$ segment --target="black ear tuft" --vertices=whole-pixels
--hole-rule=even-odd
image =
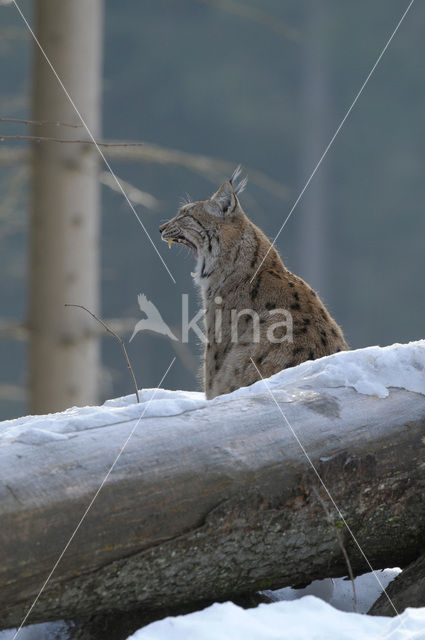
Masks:
[[[247,186],[248,178],[244,177],[238,184],[234,184],[238,179],[242,172],[242,168],[239,164],[234,171],[229,181],[233,187],[235,195],[239,195]]]
[[[230,183],[233,187],[233,184],[239,177],[242,171],[242,168],[240,164],[239,164],[234,171],[230,179],[229,180]]]

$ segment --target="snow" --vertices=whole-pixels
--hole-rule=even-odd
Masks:
[[[367,573],[355,579],[360,614],[353,614],[352,581],[343,578],[315,581],[303,590],[287,588],[265,592],[274,602],[268,605],[261,605],[255,609],[245,610],[231,603],[215,604],[203,610],[183,616],[171,617],[152,623],[133,634],[128,640],[260,640],[365,640],[385,639],[392,640],[425,640],[425,609],[408,609],[398,618],[368,616],[364,614],[382,592],[373,573]],[[29,626],[22,629],[18,640],[68,640],[69,628],[64,622],[57,622]],[[377,572],[384,588],[401,572],[396,568]],[[0,631],[0,640],[12,640],[16,630]]]
[[[425,608],[417,609],[408,609],[399,617],[395,618],[368,616],[360,614],[343,612],[313,596],[306,596],[290,603],[284,601],[271,604],[261,604],[257,608],[245,610],[230,602],[215,604],[203,610],[183,616],[171,617],[152,623],[133,634],[129,640],[236,640],[375,640],[387,638],[389,640],[423,640],[425,636]]]
[[[307,595],[314,595],[327,602],[339,610],[350,612],[354,612],[354,606],[352,582],[347,578],[316,580],[306,587],[301,589],[294,589],[290,587],[272,591],[269,590],[262,592],[273,601],[292,601]],[[355,586],[359,613],[366,613],[382,593],[381,584],[384,589],[402,570],[398,568],[393,568],[366,573],[355,578]]]
[[[380,593],[375,577],[370,573],[355,578],[360,614],[352,613],[352,582],[344,579],[315,581],[305,589],[297,590],[288,588],[266,593],[277,600],[271,604],[263,604],[256,608],[245,610],[230,602],[215,604],[200,611],[187,615],[167,618],[150,624],[131,635],[127,640],[343,640],[425,640],[425,608],[408,608],[398,617],[381,617],[364,615]],[[66,640],[69,636],[69,629],[65,622],[56,622],[29,626],[22,629],[18,640]],[[399,573],[400,569],[388,569],[379,573],[381,581],[385,587]],[[16,630],[0,631],[0,640],[12,640]]]
[[[409,609],[406,615],[396,621],[392,618],[361,615],[366,613],[382,592],[374,573],[367,573],[354,579],[360,614],[354,614],[352,583],[347,578],[330,579],[315,581],[303,589],[288,588],[264,592],[274,603],[267,605],[261,605],[255,609],[245,610],[231,603],[215,604],[201,611],[183,616],[171,617],[152,623],[132,635],[129,640],[182,640],[188,638],[199,640],[255,640],[298,640],[358,640],[384,638],[386,633],[402,624],[402,630],[387,637],[393,640],[401,640],[425,638],[425,609]],[[395,568],[376,572],[384,588],[400,573],[401,569]],[[402,635],[416,630],[421,630],[422,635]]]
[[[0,423],[0,440],[28,442],[30,430],[43,432],[34,435],[34,439],[40,443],[42,439],[46,440],[46,435],[50,434],[52,440],[61,437],[72,437],[72,433],[87,429],[100,427],[137,419],[141,416],[145,418],[149,417],[178,415],[184,412],[205,407],[207,402],[203,393],[183,391],[170,391],[162,389],[146,389],[139,392],[140,404],[136,403],[134,394],[120,398],[109,400],[99,407],[74,407],[60,413],[41,416],[29,416],[6,421]]]
[[[362,349],[337,353],[314,361],[308,361],[297,366],[280,372],[270,377],[267,382],[270,389],[291,387],[304,388],[320,388],[351,387],[361,394],[377,396],[381,398],[387,397],[391,387],[404,389],[425,395],[425,339],[405,344],[396,344],[385,347],[374,346]],[[262,380],[248,387],[235,391],[232,396],[258,393],[264,390],[264,384]]]
[[[296,367],[279,372],[267,379],[267,385],[272,390],[288,391],[288,397],[296,389],[351,387],[359,393],[385,398],[391,388],[400,388],[425,395],[425,339],[407,344],[396,344],[386,347],[375,346],[362,349],[334,354],[315,361],[308,361]],[[265,381],[258,382],[207,402],[202,392],[172,391],[161,389],[147,389],[140,391],[141,403],[137,405],[134,394],[120,398],[109,400],[100,407],[71,408],[61,413],[42,416],[29,416],[0,423],[0,439],[38,445],[53,439],[72,437],[73,432],[136,419],[153,417],[174,416],[190,411],[228,402],[234,399],[265,393]]]
[[[372,573],[355,579],[361,614],[352,613],[352,583],[343,579],[318,581],[303,590],[283,589],[270,595],[278,602],[245,611],[231,603],[215,604],[202,611],[156,622],[131,635],[132,640],[177,640],[191,638],[198,640],[251,640],[285,639],[332,640],[358,640],[380,638],[395,640],[425,640],[425,609],[407,609],[399,619],[363,615],[379,595],[379,585]],[[425,339],[407,344],[395,344],[384,348],[375,346],[348,352],[342,352],[277,373],[267,380],[267,387],[287,394],[289,399],[297,389],[350,387],[359,393],[385,398],[391,388],[398,388],[425,395]],[[72,438],[79,431],[150,417],[175,416],[186,412],[230,402],[234,399],[265,393],[265,383],[261,381],[249,386],[207,402],[203,393],[157,389],[145,389],[140,392],[141,404],[136,404],[135,395],[109,400],[100,407],[71,408],[61,413],[42,416],[28,416],[0,423],[0,443],[5,447],[17,442],[34,446],[47,444],[54,440]],[[64,626],[60,622],[52,625],[35,625],[22,630],[18,640],[64,640],[67,636]],[[393,569],[377,573],[385,586],[398,572]],[[13,631],[2,631],[0,640],[11,640]]]
[[[301,590],[288,587],[279,590],[262,592],[274,602],[297,600],[307,595],[315,596],[331,604],[334,608],[343,611],[354,612],[352,584],[350,580],[346,578],[331,579],[317,580]],[[19,635],[19,640],[66,640],[68,636],[67,625],[62,622],[28,625],[22,629]],[[367,573],[355,578],[356,592],[360,613],[366,613],[382,592],[374,573]],[[398,568],[376,571],[384,589],[402,571]],[[12,640],[16,629],[0,632],[0,640]],[[223,638],[223,630],[218,638]],[[174,640],[174,636],[170,636],[170,640]],[[170,618],[171,621],[177,618]],[[134,638],[138,637],[136,633]],[[152,623],[151,627],[155,628]]]
[[[22,628],[18,635],[16,640],[68,640],[69,636],[69,625],[61,621],[41,624],[31,625]],[[0,631],[0,640],[13,640],[17,630],[15,629],[8,629],[10,630]]]

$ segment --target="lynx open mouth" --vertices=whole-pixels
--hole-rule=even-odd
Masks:
[[[178,237],[170,238],[164,238],[162,239],[169,243],[168,244],[168,245],[170,249],[173,242],[174,242],[183,244],[193,250],[194,254],[196,258],[198,257],[197,248],[193,243],[183,236],[176,236]]]

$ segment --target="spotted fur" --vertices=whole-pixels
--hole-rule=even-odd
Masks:
[[[208,399],[250,384],[260,379],[251,357],[265,378],[283,369],[295,366],[306,360],[313,360],[348,348],[340,328],[327,311],[319,297],[307,283],[286,269],[277,252],[261,230],[247,218],[237,197],[246,185],[246,179],[236,184],[240,174],[239,166],[229,181],[225,182],[212,197],[207,200],[183,204],[174,218],[160,227],[162,239],[184,243],[193,249],[196,257],[195,282],[201,291],[204,308],[207,343],[205,347],[203,374],[205,392]],[[288,340],[289,324],[274,329],[273,336],[284,341],[274,343],[269,340],[271,328],[279,321],[278,309],[285,309],[290,312],[292,320],[292,341]],[[259,343],[254,341],[255,320],[247,310],[254,310],[258,316]],[[232,340],[232,313],[237,315],[238,340]]]

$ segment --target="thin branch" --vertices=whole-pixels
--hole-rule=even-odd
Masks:
[[[152,195],[139,189],[130,183],[117,176],[116,177],[130,201],[134,204],[138,204],[150,210],[156,210],[159,206],[159,201]],[[122,193],[115,180],[108,170],[100,173],[99,178],[100,182],[114,191],[119,193],[121,195]]]
[[[140,162],[152,164],[180,166],[200,175],[215,184],[221,180],[227,175],[231,175],[238,161],[232,162],[201,154],[196,154],[168,148],[145,142],[143,146],[125,148],[118,146],[107,147],[105,154],[108,158],[131,162]],[[279,181],[272,178],[263,172],[244,166],[250,181],[274,196],[287,202],[291,191]],[[30,157],[28,150],[14,146],[0,146],[0,166],[10,166],[29,161]]]
[[[0,318],[0,339],[11,339],[24,341],[28,340],[31,330],[26,324],[21,322],[18,320],[13,320]],[[134,329],[135,324],[138,322],[139,318],[113,318],[102,321],[111,328],[111,334],[114,338],[114,333],[119,333],[122,335],[131,335]],[[104,331],[102,327],[96,325],[94,329],[92,330],[91,335],[103,335]]]
[[[11,402],[24,402],[26,399],[26,390],[25,386],[16,384],[0,384],[0,399]]]
[[[14,27],[10,25],[5,27],[0,28],[0,41],[9,40],[22,40],[27,41],[29,35],[26,28],[20,27]],[[0,5],[5,4],[4,0],[0,1]]]
[[[10,167],[15,166],[22,163],[28,164],[30,159],[30,155],[28,152],[27,148],[15,146],[4,146],[0,145],[0,167]]]
[[[196,0],[196,1],[211,5],[218,9],[239,17],[241,17],[269,28],[279,34],[290,40],[295,41],[299,41],[299,32],[282,21],[256,7],[250,6],[235,0]]]
[[[0,243],[6,237],[24,229],[26,224],[25,206],[23,206],[26,193],[25,186],[27,180],[28,170],[28,166],[24,165],[18,167],[11,171],[7,171],[0,182],[0,188],[4,193],[3,197],[0,203]]]
[[[75,124],[65,123],[57,121],[43,121],[45,120],[40,121],[30,120],[11,118],[0,117],[0,122],[15,123],[29,125],[50,125],[67,127],[72,128],[82,128],[82,124]]]
[[[79,308],[84,310],[88,313],[99,323],[103,326],[105,330],[118,340],[120,344],[130,373],[133,381],[137,402],[140,403],[140,401],[137,384],[133,369],[130,362],[124,342],[120,336],[114,331],[102,320],[93,313],[83,305],[71,304],[65,304],[64,307],[74,307]]]
[[[338,542],[344,556],[347,565],[349,576],[352,584],[353,594],[353,598],[354,610],[357,614],[359,612],[358,605],[354,576],[350,560],[343,541],[339,525],[337,522],[335,529]]]
[[[201,154],[196,154],[168,148],[145,142],[144,147],[126,149],[114,148],[108,149],[106,153],[107,157],[121,160],[181,166],[201,175],[215,184],[226,176],[231,175],[238,162],[225,160]],[[288,188],[280,182],[271,178],[263,172],[251,168],[244,165],[244,169],[248,175],[250,182],[256,184],[266,191],[287,202],[290,193]]]
[[[19,177],[19,186],[15,185],[16,179],[8,180],[9,189],[4,200],[0,205],[0,241],[4,236],[5,232],[1,226],[2,220],[5,216],[2,212],[7,210],[10,214],[10,219],[15,215],[12,204],[10,195],[10,187],[14,187],[13,194],[17,198],[22,196],[23,192],[22,185],[23,181],[22,176],[26,176],[27,172],[26,159],[26,155],[19,153],[23,150],[14,147],[0,149],[0,165],[10,166],[18,163],[7,162],[8,152],[11,151],[14,158],[14,150],[18,152],[15,158],[23,160],[23,166],[17,169],[15,175]],[[131,202],[136,205],[140,205],[151,211],[159,210],[160,204],[158,199],[151,194],[140,189],[129,182],[124,180],[118,176],[116,176]],[[104,185],[113,191],[121,194],[119,187],[109,172],[105,171],[99,173],[99,181]],[[18,225],[17,220],[13,217],[14,224],[11,224],[12,231],[22,226],[22,222],[20,219]],[[7,233],[10,233],[8,226]],[[1,151],[6,151],[5,155]]]
[[[96,143],[90,140],[76,139],[63,139],[59,138],[38,136],[6,135],[0,134],[0,142],[6,140],[17,140],[22,141],[43,142],[68,143],[79,143],[88,144],[106,147],[136,147],[143,146],[144,142],[102,142],[96,141]]]
[[[29,339],[30,330],[26,325],[19,322],[18,320],[12,321],[0,318],[0,339],[10,339],[14,340],[25,341]],[[172,340],[170,343],[185,368],[193,374],[198,368],[199,364],[199,358],[194,355],[186,344]],[[118,332],[122,335],[131,335],[139,318],[109,318],[103,322],[112,330],[109,333],[114,337]],[[177,336],[180,329],[171,325],[170,329]],[[103,332],[103,327],[96,327],[95,332],[95,336]],[[167,336],[160,334],[156,334],[161,338],[167,339]]]
[[[337,540],[343,554],[347,567],[350,580],[351,580],[353,593],[353,602],[354,610],[357,614],[359,612],[354,575],[352,569],[351,563],[341,534],[340,528],[343,523],[339,522],[335,523],[333,518],[326,504],[314,486],[313,491],[321,504],[325,512],[328,521],[331,526],[335,529]]]
[[[29,332],[27,326],[26,326],[18,321],[12,321],[4,319],[0,319],[0,339],[7,339],[20,340],[24,341],[28,339]]]

